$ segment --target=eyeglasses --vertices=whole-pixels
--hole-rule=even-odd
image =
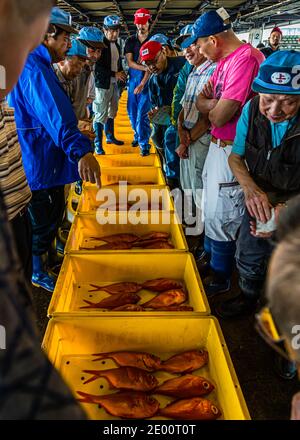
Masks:
[[[149,60],[143,61],[143,64],[148,67],[154,66],[157,65],[157,64],[162,53],[162,52],[161,50],[153,60]]]
[[[290,362],[295,362],[296,365],[300,366],[300,362],[295,360],[291,359],[284,347],[285,339],[284,337],[279,335],[274,322],[269,308],[265,306],[259,313],[255,315],[256,322],[255,325],[255,329],[266,343],[275,351],[281,356],[285,359]]]

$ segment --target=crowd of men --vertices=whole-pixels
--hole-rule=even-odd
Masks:
[[[207,296],[211,298],[230,291],[233,270],[238,269],[240,291],[232,299],[224,299],[215,312],[221,317],[229,319],[255,312],[262,296],[270,257],[276,243],[275,232],[279,217],[297,208],[289,200],[300,193],[299,161],[300,113],[299,52],[279,50],[282,33],[278,27],[271,32],[269,47],[261,50],[241,41],[233,30],[229,15],[223,8],[202,14],[194,24],[184,27],[172,43],[164,34],[150,35],[151,15],[147,9],[141,8],[133,15],[137,32],[126,40],[123,55],[120,37],[121,22],[119,16],[108,16],[104,19],[103,32],[97,27],[84,27],[79,31],[72,25],[69,14],[57,8],[52,9],[49,23],[48,16],[52,2],[31,0],[32,10],[25,9],[24,0],[2,0],[1,32],[11,39],[16,51],[14,57],[0,45],[1,63],[7,69],[7,84],[0,101],[0,186],[3,197],[0,220],[3,224],[0,246],[4,259],[0,272],[13,292],[21,282],[14,275],[20,261],[28,285],[32,283],[51,292],[55,289],[55,277],[49,273],[49,253],[65,212],[65,186],[74,182],[88,181],[101,187],[101,170],[94,154],[106,154],[103,139],[122,148],[124,142],[116,138],[114,123],[121,91],[126,86],[128,90],[128,113],[134,133],[131,145],[144,157],[150,155],[150,137],[159,152],[169,187],[192,191],[194,208],[201,219],[201,234],[195,254]],[[285,301],[282,291],[270,284],[269,293],[285,338],[289,341],[287,330],[296,315],[291,315],[287,326],[278,304]],[[94,143],[80,131],[80,121],[90,121],[96,134]],[[284,365],[285,378],[296,375],[296,355]],[[10,33],[5,21],[6,15],[20,27],[20,37]],[[291,230],[299,227],[297,222],[282,237],[291,241],[286,246],[294,246]],[[11,309],[7,317],[12,316],[13,303],[2,302],[0,310]],[[15,244],[6,225],[7,215]],[[77,411],[70,398],[70,411]],[[37,355],[37,364],[45,361]],[[12,253],[15,245],[18,258]]]

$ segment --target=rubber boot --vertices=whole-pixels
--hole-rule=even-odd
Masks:
[[[256,309],[262,292],[263,286],[263,281],[259,280],[247,279],[240,276],[239,281],[240,291],[238,295],[219,304],[216,310],[216,314],[220,317],[224,319],[231,319],[242,316],[248,315],[254,313]]]
[[[115,138],[114,133],[114,119],[110,118],[107,121],[106,125],[105,123],[105,128],[106,140],[107,144],[114,144],[120,146],[124,145],[124,142],[119,140]]]
[[[103,149],[103,124],[101,123],[95,122],[94,121],[93,126],[96,136],[94,143],[95,147],[95,153],[100,155],[104,155],[105,153],[105,151]]]
[[[46,290],[50,292],[53,292],[55,287],[55,281],[48,273],[45,268],[45,263],[48,259],[47,253],[43,255],[39,256],[33,255],[33,265],[32,284],[37,287],[41,287]]]

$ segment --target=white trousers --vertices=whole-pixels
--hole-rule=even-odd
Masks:
[[[245,209],[244,196],[243,190],[233,175],[228,163],[228,159],[232,149],[232,145],[222,147],[215,143],[211,142],[202,175],[203,181],[202,213],[205,226],[205,235],[210,238],[216,241],[231,241],[236,240],[239,229]]]

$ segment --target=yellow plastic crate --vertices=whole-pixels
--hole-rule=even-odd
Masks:
[[[140,154],[120,154],[118,155],[97,155],[96,157],[102,168],[107,167],[161,167],[160,159],[159,159],[158,155],[154,154],[145,157],[141,157]]]
[[[101,178],[102,186],[116,185],[121,181],[125,181],[129,184],[134,185],[166,185],[165,179],[162,172],[161,168],[155,167],[111,167],[109,168],[103,168],[101,171]],[[85,183],[84,186],[85,187],[93,186],[93,184]]]
[[[77,211],[74,211],[72,205],[72,198],[70,197],[68,201],[69,203],[69,210],[75,215],[76,213],[80,215],[87,214],[95,214],[101,203],[106,202],[108,200],[108,189],[113,192],[116,202],[126,202],[128,200],[134,202],[139,201],[141,197],[145,197],[146,205],[147,207],[147,201],[152,202],[152,206],[156,206],[161,202],[162,211],[174,211],[174,205],[173,200],[170,195],[168,187],[157,185],[131,185],[126,187],[117,185],[108,188],[106,187],[100,190],[95,186],[86,187],[83,192],[78,204]]]
[[[159,314],[166,315],[182,313],[192,314],[196,312],[203,315],[210,315],[210,309],[194,259],[193,255],[189,253],[170,253],[162,255],[158,253],[143,255],[132,253],[119,255],[115,253],[107,255],[89,255],[85,254],[75,255],[67,255],[64,260],[48,310],[48,316],[57,316],[71,313],[78,316],[110,314],[108,315],[128,315],[140,313],[147,315]],[[185,304],[194,307],[194,312],[168,312],[164,311],[130,312],[117,312],[93,309],[79,309],[86,305],[82,300],[88,300],[95,303],[110,295],[103,291],[97,292],[87,292],[92,288],[89,284],[102,285],[128,281],[142,283],[150,279],[169,278],[183,281],[189,295],[189,300]],[[140,304],[152,299],[157,294],[144,290],[138,293],[141,298]]]
[[[112,360],[93,362],[91,354],[119,351],[139,351],[148,352],[160,357],[164,360],[175,354],[185,351],[206,348],[209,353],[209,364],[193,373],[203,376],[212,381],[217,389],[207,397],[220,407],[224,420],[244,420],[251,419],[225,342],[218,322],[214,317],[176,316],[164,317],[160,316],[150,317],[138,315],[129,319],[123,316],[106,318],[88,317],[79,319],[75,317],[50,319],[43,342],[43,347],[53,365],[57,368],[77,398],[76,390],[97,395],[111,394],[106,380],[102,378],[83,386],[86,375],[82,370],[108,369],[117,366]],[[115,419],[95,404],[81,404],[91,419],[98,420],[102,419],[107,420]],[[163,407],[174,399],[153,394]],[[161,371],[155,375],[160,380],[175,377]],[[163,419],[158,416],[153,416],[154,420]]]
[[[128,217],[133,220],[130,213],[115,213],[108,216],[109,223],[105,224],[99,224],[96,219],[96,216],[76,216],[69,234],[65,249],[65,253],[74,253],[83,252],[80,248],[83,247],[105,244],[99,241],[90,242],[90,237],[102,237],[114,234],[127,233],[135,234],[140,236],[153,231],[168,232],[172,243],[175,249],[159,249],[159,253],[176,252],[188,252],[188,246],[181,226],[178,221],[177,216],[173,213],[152,211],[154,212],[140,212],[140,219],[142,223],[135,224],[128,222]],[[147,253],[157,252],[157,249],[142,249],[134,248],[134,250],[129,252]],[[84,252],[97,253],[115,253],[115,250],[100,250],[84,250]],[[127,250],[118,250],[118,253],[128,252]],[[111,223],[115,220],[115,224]],[[153,221],[157,221],[156,225]]]
[[[119,146],[111,144],[106,144],[106,142],[105,141],[103,147],[104,149],[106,154],[108,155],[115,154],[119,155],[120,154],[136,154],[138,150],[139,152],[139,147],[132,147],[131,142],[132,144],[133,138],[133,134],[130,133],[122,136],[122,140],[126,143],[122,146]],[[151,154],[156,154],[156,150],[154,146],[152,144],[150,151]]]

